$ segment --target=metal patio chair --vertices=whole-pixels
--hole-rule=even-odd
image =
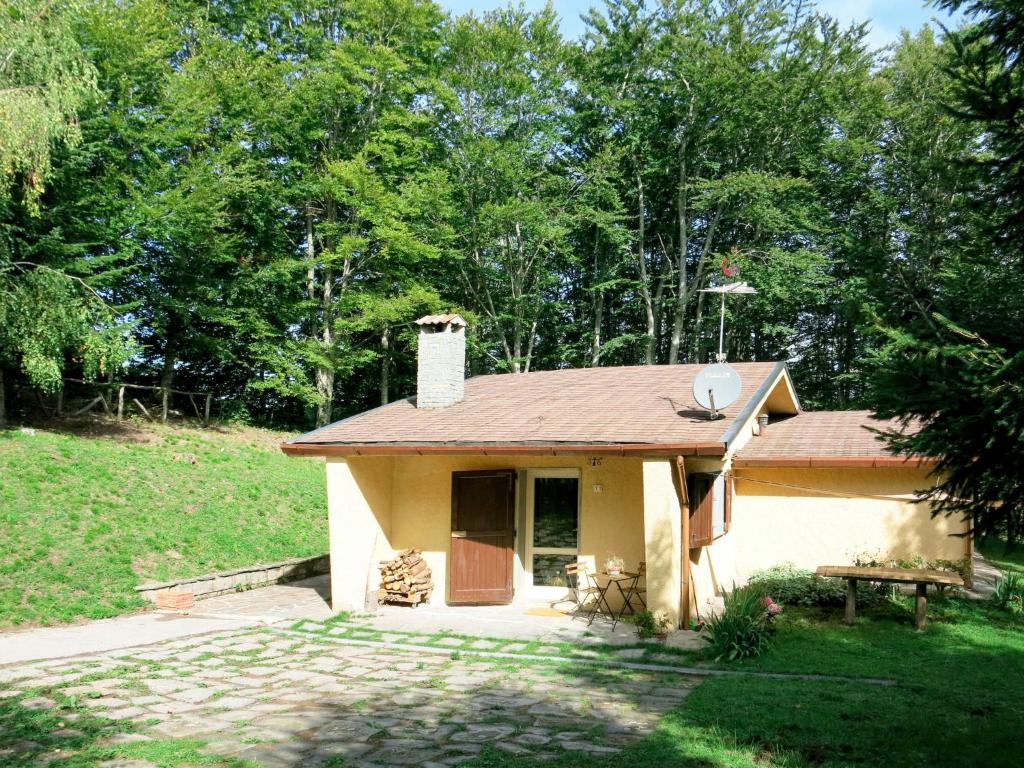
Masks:
[[[647,610],[646,596],[647,592],[646,585],[646,562],[640,561],[638,569],[638,578],[626,593],[625,598],[626,603],[632,612],[633,608],[631,601],[634,597],[640,601],[643,609]]]
[[[607,586],[602,588],[590,572],[586,563],[582,562],[567,563],[565,567],[568,582],[579,611],[586,612],[589,627],[603,604],[609,615],[613,615],[606,598]],[[590,608],[586,607],[590,601]]]

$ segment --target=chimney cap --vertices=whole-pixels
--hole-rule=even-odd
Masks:
[[[450,324],[454,326],[461,326],[465,327],[467,323],[459,314],[444,314],[442,315],[427,315],[415,321],[416,324],[421,326],[428,325],[445,325]]]

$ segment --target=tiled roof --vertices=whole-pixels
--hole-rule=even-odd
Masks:
[[[724,436],[746,403],[768,379],[774,380],[782,365],[774,363],[732,363],[741,376],[742,390],[736,402],[722,411],[725,417],[712,421],[691,396],[694,378],[704,365],[605,367],[480,376],[466,379],[464,401],[438,410],[416,409],[414,398],[397,401],[328,426],[290,441],[285,449],[331,445],[339,446],[582,445],[658,444],[662,445],[715,444],[724,449]]]
[[[459,314],[444,314],[442,315],[431,315],[423,316],[414,322],[418,325],[443,325],[457,320],[457,325],[466,325],[465,321]]]
[[[736,455],[734,461],[735,466],[780,465],[789,466],[802,465],[837,466],[848,464],[884,465],[901,463],[905,460],[889,452],[884,443],[873,430],[899,429],[897,422],[875,418],[870,411],[811,411],[774,419],[760,436],[752,437]]]

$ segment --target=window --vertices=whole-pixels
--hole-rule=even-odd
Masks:
[[[577,561],[579,532],[579,478],[575,470],[537,470],[530,475],[532,507],[531,536],[529,555],[533,586],[566,587],[565,565]]]
[[[731,478],[724,473],[699,473],[690,475],[688,481],[688,488],[690,504],[690,547],[704,547],[728,531],[731,520]]]

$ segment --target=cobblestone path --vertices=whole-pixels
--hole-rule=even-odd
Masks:
[[[0,667],[0,695],[8,718],[13,708],[55,712],[68,736],[61,758],[75,752],[76,719],[108,718],[113,735],[104,737],[108,742],[169,739],[185,737],[204,739],[207,754],[254,761],[270,768],[332,764],[359,767],[416,765],[431,768],[467,763],[487,748],[548,759],[570,750],[586,762],[599,755],[611,755],[652,731],[662,715],[679,704],[698,681],[678,674],[536,663],[339,644],[265,628],[236,631],[85,657]],[[53,740],[0,742],[0,765],[46,762]],[[149,762],[132,760],[98,764],[148,768]]]

